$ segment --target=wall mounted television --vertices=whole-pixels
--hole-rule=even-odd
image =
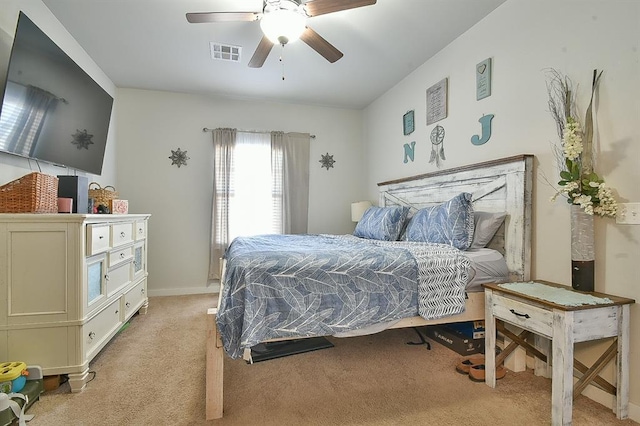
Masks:
[[[10,57],[0,113],[0,151],[94,174],[101,175],[113,102],[113,98],[79,66],[22,12],[20,13]]]

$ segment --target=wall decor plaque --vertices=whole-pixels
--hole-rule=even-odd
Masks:
[[[491,58],[488,58],[476,65],[476,81],[477,101],[487,97],[491,95]]]
[[[447,117],[447,102],[448,82],[448,78],[444,78],[444,79],[435,84],[427,89],[426,97],[427,103],[427,125],[430,125]]]
[[[403,115],[403,131],[404,135],[408,135],[412,133],[415,129],[414,114],[414,110],[410,110],[412,111],[409,111]]]

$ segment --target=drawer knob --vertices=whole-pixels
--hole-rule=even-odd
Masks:
[[[115,310],[115,314],[118,314],[119,312],[119,310]]]
[[[514,309],[510,309],[510,312],[517,316],[524,317],[525,319],[529,319],[530,317],[529,315],[525,313],[525,314],[520,313],[515,311]]]
[[[139,228],[138,231],[139,234],[142,234],[143,232],[143,228]]]
[[[124,238],[125,236],[126,235],[124,231],[120,233],[121,238]]]
[[[106,281],[109,281],[109,275],[107,274],[106,273],[104,277]]]
[[[126,305],[127,308],[131,307],[130,306],[130,302],[127,302]]]
[[[93,332],[90,332],[88,336],[89,336],[90,340],[93,340],[95,337],[95,332],[91,331]]]
[[[97,238],[102,239],[105,237],[102,235],[101,235]]]
[[[145,289],[143,287],[141,290],[141,294],[144,294],[145,293]]]
[[[125,253],[120,253],[120,258],[123,259],[125,258]]]

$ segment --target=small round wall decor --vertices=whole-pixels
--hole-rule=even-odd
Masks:
[[[436,165],[440,168],[440,160],[446,160],[443,147],[443,142],[445,134],[445,131],[443,127],[437,124],[431,132],[430,139],[432,144],[432,148],[431,155],[429,163],[433,163],[435,161]]]
[[[333,168],[335,166],[333,166],[336,161],[333,159],[333,155],[331,155],[328,153],[324,155],[321,155],[321,159],[319,161],[321,164],[321,168],[326,167],[327,171],[329,168]]]
[[[167,157],[172,160],[171,166],[172,165],[177,165],[178,169],[182,165],[187,165],[187,160],[191,159],[187,155],[187,151],[183,151],[182,152],[180,148],[177,148],[177,150],[171,150],[171,156]]]

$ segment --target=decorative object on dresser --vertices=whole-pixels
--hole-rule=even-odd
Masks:
[[[580,394],[592,380],[603,390],[615,396],[614,411],[619,419],[628,418],[629,392],[629,320],[630,306],[635,300],[596,292],[589,294],[576,291],[567,286],[540,280],[533,282],[516,282],[500,284],[485,284],[485,381],[488,386],[496,387],[495,367],[504,361],[503,355],[521,344],[535,357],[535,374],[552,378],[552,407],[551,424],[556,425],[571,425],[573,397]],[[590,368],[574,359],[574,343],[596,340],[613,337],[612,343]],[[616,358],[616,387],[598,375],[607,364]],[[496,342],[496,328],[513,341],[497,357],[493,350]],[[501,322],[506,322],[525,330],[518,336],[504,327]],[[573,374],[574,368],[583,374],[574,385]],[[530,333],[535,333],[534,346],[525,339]]]
[[[57,213],[58,209],[57,199],[58,187],[58,178],[38,172],[33,172],[1,186],[0,187],[0,213]]]
[[[553,69],[548,71],[549,79],[547,85],[549,110],[556,124],[561,145],[554,147],[559,171],[560,179],[558,183],[560,187],[552,198],[552,202],[559,196],[564,197],[571,206],[571,254],[572,288],[583,291],[595,291],[595,259],[593,217],[588,216],[616,217],[617,203],[610,188],[605,185],[604,181],[594,170],[593,126],[595,112],[593,108],[598,86],[602,73],[594,69],[591,87],[590,99],[583,126],[577,116],[576,91],[570,78]]]
[[[109,209],[112,214],[127,214],[128,212],[128,200],[114,199],[109,201]]]
[[[59,182],[58,187],[58,197],[71,198],[73,199],[73,213],[91,213],[93,212],[88,210],[88,178],[83,176],[76,176],[58,175]]]
[[[145,313],[148,305],[147,292],[147,232],[148,214],[98,216],[75,214],[66,215],[2,214],[0,218],[0,299],[6,301],[0,305],[0,341],[8,343],[0,346],[0,359],[20,359],[26,363],[41,366],[45,375],[68,374],[71,391],[78,392],[84,389],[89,377],[89,363],[137,311]]]
[[[94,208],[98,208],[99,206],[103,206],[108,209],[112,199],[118,199],[119,195],[113,186],[108,186],[102,187],[96,182],[90,182],[88,192],[88,197],[94,199]]]

